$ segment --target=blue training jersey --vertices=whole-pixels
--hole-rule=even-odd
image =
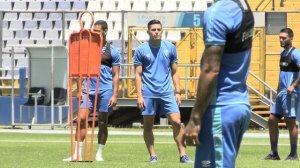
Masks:
[[[159,97],[168,95],[173,94],[173,89],[171,81],[171,66],[173,63],[177,63],[177,56],[176,47],[171,43],[162,39],[160,47],[155,48],[150,45],[149,42],[145,42],[138,47],[135,51],[134,56],[134,65],[142,65],[142,95],[145,97]]]
[[[112,90],[113,89],[112,76],[112,68],[106,65],[101,64],[100,69],[100,80],[98,88],[98,91],[108,90]],[[112,66],[120,66],[120,60],[121,56],[119,52],[114,46],[110,45],[111,54],[112,60]],[[90,79],[90,95],[94,95],[95,94],[96,86],[96,78],[94,77]],[[87,81],[85,80],[83,81],[84,85],[84,91],[86,94],[87,85]],[[104,45],[102,49],[102,54],[104,53],[106,49],[106,45]]]
[[[248,93],[246,83],[247,76],[249,68],[251,55],[251,49],[245,51],[234,53],[223,53],[221,60],[219,76],[218,76],[216,88],[214,96],[211,101],[209,105],[222,105],[235,104],[240,103],[249,105]],[[203,23],[204,31],[204,39],[205,45],[221,45],[225,46],[226,40],[226,35],[233,32],[238,31],[242,23],[243,16],[243,12],[241,8],[234,2],[230,0],[222,0],[217,2],[212,6],[208,8],[204,15]]]
[[[278,88],[278,94],[287,94],[287,90],[290,85],[298,78],[299,72],[292,72],[284,71],[280,71],[279,77]],[[291,54],[291,59],[299,68],[300,66],[300,52],[298,49],[294,49]],[[285,57],[288,56],[289,52],[290,51],[285,51],[284,49],[281,53],[281,57]],[[295,92],[300,93],[300,89],[299,86],[297,86],[294,91]]]

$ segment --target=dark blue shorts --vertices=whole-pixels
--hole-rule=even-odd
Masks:
[[[276,101],[274,106],[272,107],[271,111],[272,114],[281,116],[289,118],[295,118],[297,114],[298,105],[299,99],[299,94],[293,93],[289,94],[281,94],[276,97]]]

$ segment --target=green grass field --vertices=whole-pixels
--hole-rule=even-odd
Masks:
[[[142,136],[127,136],[113,135],[109,136],[107,144],[104,153],[105,162],[78,163],[80,162],[63,162],[62,159],[68,156],[70,152],[69,134],[41,134],[19,133],[6,133],[0,132],[0,168],[7,168],[64,168],[68,167],[72,168],[83,167],[127,168],[144,168],[151,167],[170,168],[193,167],[193,164],[180,164],[175,144],[171,136],[155,136],[156,144],[156,151],[160,161],[156,164],[150,164],[148,159],[149,159]],[[282,161],[265,161],[261,159],[269,152],[269,139],[265,138],[244,138],[237,161],[236,166],[238,168],[291,168],[300,167],[300,162]],[[289,142],[287,138],[281,138],[279,144],[279,150],[281,158],[283,159],[289,154]],[[188,147],[187,152],[191,159],[194,159],[194,153],[195,149],[192,147]],[[95,144],[95,150],[97,145]]]

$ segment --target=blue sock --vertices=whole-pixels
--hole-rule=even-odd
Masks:
[[[291,149],[290,156],[294,156],[297,155],[297,144],[291,144]]]
[[[277,156],[278,154],[277,146],[278,142],[279,141],[271,141],[271,146],[272,154],[273,156]]]

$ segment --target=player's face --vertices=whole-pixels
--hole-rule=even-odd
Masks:
[[[288,34],[283,32],[282,34],[281,32],[279,36],[280,42],[281,47],[287,47],[291,45],[292,38],[289,37]]]
[[[100,34],[101,32],[104,37],[106,34],[104,30],[102,29],[102,25],[94,25],[93,31]]]
[[[150,38],[150,40],[161,40],[162,36],[162,31],[163,33],[162,26],[159,24],[153,24],[152,26],[151,24],[147,32],[149,34]]]

